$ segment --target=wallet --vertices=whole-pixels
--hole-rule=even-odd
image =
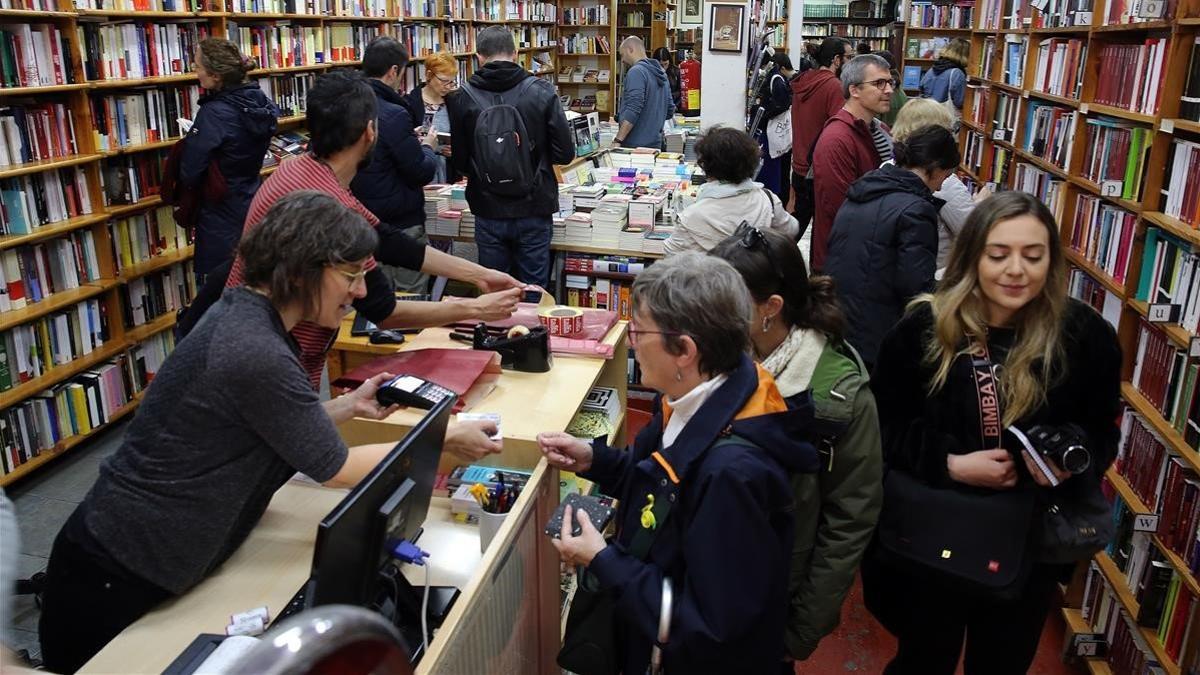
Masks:
[[[574,511],[583,510],[588,516],[590,521],[598,531],[603,531],[613,516],[613,508],[605,504],[597,497],[587,496],[576,493],[570,493],[560,503],[545,528],[545,533],[556,540],[561,537],[562,522],[566,506],[571,506]],[[572,535],[578,537],[581,533],[581,527],[577,520],[572,525]]]

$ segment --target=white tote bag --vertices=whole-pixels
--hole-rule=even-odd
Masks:
[[[777,158],[792,149],[792,136],[790,108],[767,121],[765,132],[767,136],[769,154],[772,159]],[[783,78],[777,73],[774,77]]]

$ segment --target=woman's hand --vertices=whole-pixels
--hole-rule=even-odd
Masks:
[[[356,417],[377,420],[383,420],[400,408],[396,405],[385,407],[379,404],[375,397],[379,387],[396,376],[385,372],[377,375],[367,380],[355,390],[342,395],[325,403],[324,408],[335,424],[340,424]]]
[[[1049,480],[1041,471],[1027,450],[1022,450],[1022,456],[1028,470],[1037,484],[1043,487],[1053,487]],[[1047,457],[1043,456],[1042,459],[1054,474],[1060,484],[1070,478],[1073,474],[1060,468],[1057,464]]]
[[[562,470],[566,470],[578,473],[585,472],[591,468],[593,454],[591,446],[583,441],[563,432],[544,432],[538,434],[537,439],[540,448],[550,465]]]
[[[449,426],[446,435],[443,449],[464,460],[472,462],[480,459],[489,454],[495,454],[502,452],[502,442],[491,440],[490,436],[497,432],[495,422],[485,421],[455,422]]]
[[[519,288],[510,288],[505,290],[484,294],[467,302],[474,303],[475,318],[484,321],[490,321],[508,319],[516,310],[523,291]]]
[[[590,521],[585,511],[573,512],[572,506],[566,506],[563,515],[560,539],[552,539],[551,543],[558,551],[563,562],[573,567],[577,565],[588,566],[596,555],[606,547],[607,543],[601,534]],[[579,522],[581,532],[579,536],[573,536],[572,516]]]
[[[997,489],[1007,489],[1015,486],[1017,479],[1014,460],[1006,449],[996,449],[982,450],[962,455],[947,455],[947,467],[950,477],[957,482],[978,487]]]

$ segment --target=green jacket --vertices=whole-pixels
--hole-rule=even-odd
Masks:
[[[907,102],[909,98],[900,86],[896,86],[890,101],[891,105],[889,112],[883,114],[878,116],[879,120],[890,127],[894,126],[896,118],[900,110]]]
[[[815,367],[796,364],[799,370],[812,373],[807,384],[815,405],[819,435],[825,438],[818,443],[823,465],[818,474],[798,474],[793,477],[797,528],[791,567],[790,606],[786,642],[790,655],[799,660],[809,658],[822,638],[834,630],[839,623],[842,605],[855,577],[860,562],[873,533],[882,502],[882,455],[876,404],[868,385],[869,375],[854,349],[845,343],[827,343],[820,352]],[[803,392],[788,390],[790,365],[776,377],[786,398]],[[804,360],[805,356],[799,353],[793,360]]]

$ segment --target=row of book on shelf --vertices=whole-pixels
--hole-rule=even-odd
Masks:
[[[174,347],[173,332],[165,330],[134,346],[117,356],[0,412],[0,475],[8,473],[45,452],[51,451],[60,441],[88,433],[106,424],[139,393],[145,389]],[[0,357],[0,385],[11,379],[10,360]]]
[[[1101,25],[1124,25],[1165,19],[1176,16],[1177,0],[1168,0],[1161,2],[1154,0],[1109,0],[1099,17],[1094,16],[1097,8],[1093,0],[980,0],[978,7],[979,22],[977,28],[981,30],[1018,30],[1026,27],[1039,28],[1050,28]]]
[[[41,227],[92,213],[91,197],[85,171],[80,165],[4,179],[0,179],[0,235],[21,235],[28,234]]]
[[[959,0],[952,4],[943,4],[924,1],[915,1],[910,4],[908,12],[908,26],[916,28],[938,28],[969,29],[973,28],[973,21],[975,2],[971,0]]]
[[[559,70],[558,81],[561,82],[606,84],[610,81],[611,74],[609,69],[605,68],[590,68],[583,65],[565,65]]]

